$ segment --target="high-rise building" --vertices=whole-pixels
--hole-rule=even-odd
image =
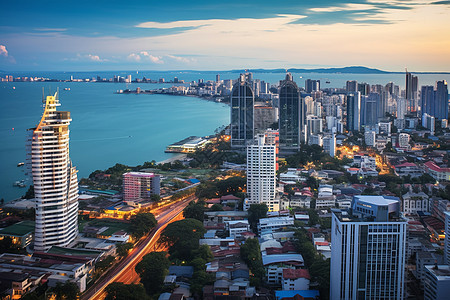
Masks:
[[[278,132],[273,130],[268,130],[263,134],[258,134],[253,143],[247,146],[247,192],[248,198],[245,202],[245,209],[249,208],[251,204],[266,204],[270,211],[279,211],[279,200],[275,200],[276,178],[276,173],[278,166],[277,162],[278,146]]]
[[[404,299],[404,282],[406,229],[407,221],[400,215],[401,207],[399,199],[394,197],[378,196],[354,196],[350,209],[346,211],[333,209],[332,217],[331,238],[332,247],[331,258],[330,299]]]
[[[216,77],[216,81],[217,83],[220,82],[220,74],[217,74]]]
[[[231,146],[235,148],[245,148],[247,143],[253,140],[254,136],[254,117],[253,113],[254,107],[254,96],[251,84],[248,79],[250,77],[245,74],[241,74],[238,80],[234,85],[231,94]]]
[[[306,93],[310,93],[315,91],[319,91],[320,89],[320,80],[316,80],[308,79],[305,82],[305,89]]]
[[[301,140],[302,128],[304,128],[305,117],[304,116],[305,109],[300,96],[299,90],[290,73],[286,73],[286,79],[282,81],[279,90],[279,120],[278,118],[279,125],[280,147],[282,150],[287,149],[299,149]]]
[[[370,89],[370,85],[367,83],[361,83],[359,84],[358,85],[358,90],[361,94],[363,96],[369,95],[370,91],[371,91]]]
[[[406,71],[406,90],[405,97],[407,101],[407,112],[409,113],[413,113],[417,112],[417,103],[418,81],[418,77],[413,75],[410,73]]]
[[[356,81],[347,81],[346,84],[346,92],[349,93],[353,93],[358,91],[358,82]]]
[[[361,105],[361,125],[364,126],[372,126],[372,127],[376,125],[378,121],[378,107],[381,101],[381,99],[380,94],[376,93],[371,93],[367,96],[363,96],[362,98]]]
[[[443,120],[444,119],[448,119],[449,101],[448,88],[447,83],[444,79],[443,81],[437,81],[436,84],[436,92],[435,96],[436,104],[438,108],[438,110],[435,116],[435,118]]]
[[[421,89],[421,113],[422,115],[426,113],[426,114],[434,116],[436,112],[435,94],[434,87],[432,86],[422,86]]]
[[[66,246],[75,239],[78,233],[78,193],[77,170],[72,164],[69,155],[69,125],[71,121],[70,112],[56,110],[60,105],[57,92],[55,96],[46,96],[44,111],[39,124],[34,128],[29,129],[29,135],[27,145],[27,165],[33,180],[35,195],[36,223],[35,227],[34,250],[39,251],[45,251],[54,246]]]
[[[160,175],[152,173],[138,172],[128,172],[123,175],[123,189],[124,201],[128,201],[140,199],[149,200],[153,194],[160,195]]]
[[[444,263],[448,265],[450,265],[450,212],[446,211],[445,213],[444,211],[445,221],[445,232],[444,251]]]
[[[347,130],[350,131],[359,131],[360,129],[361,111],[361,96],[359,92],[354,92],[347,95]]]

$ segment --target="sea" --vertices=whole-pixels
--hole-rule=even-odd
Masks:
[[[28,129],[37,125],[43,112],[42,95],[50,95],[59,90],[60,111],[70,111],[72,119],[70,126],[70,156],[79,173],[78,178],[86,177],[95,170],[102,170],[119,163],[134,166],[150,160],[160,161],[173,157],[174,154],[164,153],[165,148],[170,144],[191,136],[204,136],[213,134],[218,129],[230,123],[230,110],[228,105],[194,97],[153,94],[116,94],[116,90],[131,89],[153,89],[172,86],[172,83],[128,83],[72,82],[0,82],[0,198],[7,202],[20,197],[25,193],[31,181],[25,174],[25,168],[16,166],[21,162],[25,162],[26,156],[25,146]],[[180,72],[122,71],[113,72],[26,72],[0,73],[0,78],[10,74],[16,77],[42,77],[60,80],[94,78],[111,78],[115,75],[125,77],[130,74],[133,79],[145,77],[156,80],[163,78],[167,81],[177,78],[186,82],[205,80],[215,80],[218,73],[222,79],[236,79],[240,74],[236,72],[207,72],[185,71]],[[314,73],[300,74],[294,73],[293,77],[299,86],[303,86],[306,79],[321,79],[321,87],[344,87],[347,80],[355,80],[372,84],[385,84],[392,81],[404,89],[405,74],[337,74]],[[450,74],[419,74],[419,85],[434,85],[437,80],[450,80]],[[253,78],[260,79],[275,85],[285,77],[282,73],[254,73]],[[26,185],[25,189],[13,186],[14,182],[23,180]]]

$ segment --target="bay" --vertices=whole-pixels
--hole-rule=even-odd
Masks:
[[[79,171],[78,178],[85,177],[95,170],[107,168],[117,163],[137,165],[150,160],[160,161],[171,157],[175,154],[164,153],[165,146],[192,135],[201,136],[213,134],[216,128],[229,124],[229,107],[223,104],[211,102],[194,97],[158,95],[113,94],[117,89],[136,88],[133,84],[88,83],[26,82],[16,82],[10,83],[2,82],[0,88],[0,195],[6,202],[25,194],[26,188],[12,187],[15,181],[24,180],[28,187],[30,182],[25,175],[23,167],[17,167],[17,163],[25,161],[26,155],[25,145],[28,128],[36,126],[42,114],[42,87],[46,95],[52,94],[59,88],[59,97],[61,105],[58,110],[71,112],[72,122],[70,126],[70,157]],[[160,85],[153,84],[152,89]],[[70,91],[63,90],[70,87]]]

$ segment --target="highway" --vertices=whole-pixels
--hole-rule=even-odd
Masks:
[[[147,236],[139,241],[128,256],[110,270],[106,276],[101,278],[80,296],[80,300],[97,299],[104,299],[106,295],[104,290],[111,282],[122,282],[128,284],[139,282],[139,275],[134,271],[135,267],[142,259],[142,257],[151,252],[156,251],[161,251],[166,250],[157,244],[160,234],[167,225],[172,222],[183,218],[182,213],[183,209],[187,206],[189,202],[196,198],[192,196],[166,207],[159,208],[152,211],[158,222],[157,227]]]

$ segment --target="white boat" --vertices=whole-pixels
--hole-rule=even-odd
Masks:
[[[17,165],[17,167],[23,166],[24,164],[24,162],[19,162]]]
[[[69,91],[70,91],[70,88],[64,88],[64,90]]]

